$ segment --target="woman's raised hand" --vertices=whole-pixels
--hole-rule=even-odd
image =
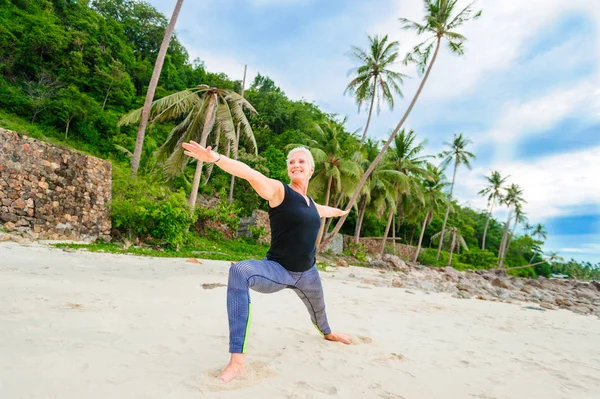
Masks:
[[[219,155],[211,151],[211,145],[205,148],[200,145],[194,141],[190,141],[189,143],[183,143],[182,146],[185,149],[184,154],[195,158],[203,162],[208,162],[213,163],[219,159]]]

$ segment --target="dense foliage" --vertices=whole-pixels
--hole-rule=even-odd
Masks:
[[[223,204],[215,211],[207,212],[203,207],[192,213],[186,206],[186,194],[190,191],[194,165],[188,165],[180,175],[168,178],[153,153],[167,141],[168,133],[182,120],[150,125],[146,138],[140,176],[135,182],[128,179],[128,162],[135,143],[136,125],[117,127],[117,122],[128,112],[141,106],[168,19],[146,2],[135,0],[0,0],[0,124],[40,138],[64,144],[112,161],[114,166],[113,225],[117,233],[127,237],[150,237],[173,248],[190,242],[189,227],[202,217],[236,224],[239,217],[248,215],[255,209],[266,209],[266,204],[245,181],[236,181],[232,205]],[[368,143],[360,147],[360,137],[347,131],[342,120],[321,110],[313,103],[291,100],[269,77],[258,74],[243,95],[258,113],[247,115],[255,138],[258,156],[241,144],[240,159],[271,178],[287,180],[285,155],[291,143],[305,145],[324,155],[317,165],[315,185],[310,192],[323,203],[328,192],[330,205],[345,205],[356,181],[356,170],[366,169],[369,152],[381,148],[381,143]],[[459,269],[496,267],[504,235],[506,248],[505,265],[509,268],[532,264],[530,268],[514,269],[511,273],[530,276],[560,273],[579,278],[600,278],[600,268],[591,264],[557,259],[543,263],[547,257],[540,250],[544,237],[515,232],[504,223],[490,218],[483,251],[481,245],[488,218],[488,210],[475,210],[452,202],[447,224],[459,233],[469,250],[459,249],[450,262]],[[448,245],[444,238],[442,256],[437,261],[433,237],[442,230],[446,207],[437,207],[429,219],[423,207],[426,201],[415,192],[428,175],[401,171],[414,184],[397,197],[390,197],[389,187],[405,187],[399,182],[386,185],[387,167],[397,161],[390,155],[374,175],[374,188],[360,197],[370,199],[359,230],[363,236],[382,236],[386,228],[387,214],[396,214],[393,233],[407,244],[416,245],[424,222],[422,263],[444,266],[448,261]],[[155,97],[160,98],[201,84],[241,92],[241,82],[229,79],[225,74],[209,72],[200,60],[190,61],[186,50],[174,35],[171,41]],[[215,167],[208,183],[205,175],[200,186],[200,194],[226,199],[231,177]],[[358,220],[358,205],[345,222],[341,233],[353,234]],[[335,134],[336,146],[332,151],[331,140],[320,137]],[[396,206],[393,210],[385,211],[385,206]]]

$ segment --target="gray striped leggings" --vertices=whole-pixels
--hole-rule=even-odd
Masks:
[[[251,317],[251,304],[249,292],[249,288],[261,293],[273,293],[288,288],[292,289],[302,300],[309,312],[313,324],[321,334],[326,335],[331,332],[327,320],[322,286],[316,265],[304,272],[290,272],[278,263],[266,259],[260,260],[252,260],[239,262],[230,267],[227,294],[227,305],[230,333],[230,344],[229,349],[230,353],[245,353]]]

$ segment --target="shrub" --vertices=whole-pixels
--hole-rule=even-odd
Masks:
[[[481,250],[473,247],[470,251],[462,253],[458,255],[459,261],[465,264],[470,265],[474,268],[479,269],[486,269],[496,267],[498,260],[494,253],[487,250]]]
[[[113,182],[112,220],[113,228],[121,233],[125,233],[131,236],[141,237],[148,236],[161,241],[172,247],[177,247],[183,243],[190,224],[194,223],[197,216],[189,210],[184,192],[172,192],[154,185],[140,176],[134,179],[124,176],[127,172],[116,167]]]

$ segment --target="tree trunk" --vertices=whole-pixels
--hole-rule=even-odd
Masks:
[[[542,260],[542,261],[527,265],[505,268],[505,270],[509,270],[520,269],[525,268],[534,267],[540,264],[547,263],[547,261],[546,260]]]
[[[183,2],[183,0],[178,0],[177,2],[161,44],[147,92],[144,105],[142,111],[140,123],[137,134],[136,142],[131,165],[131,176],[135,177],[139,168],[145,134],[146,127],[150,112],[151,106],[162,68],[171,37],[173,31]]]
[[[390,209],[390,210],[384,235],[383,238],[380,250],[380,255],[383,256],[387,239],[394,214],[394,208]]]
[[[530,265],[532,263],[534,259],[537,254],[537,250],[536,252],[535,250],[529,262]]]
[[[66,127],[65,135],[65,139],[67,139],[70,125],[70,123],[74,116],[70,116],[67,120]]]
[[[392,225],[392,230],[393,248],[393,254],[396,255],[396,232],[395,230],[396,218],[393,218]]]
[[[334,205],[334,206],[336,209],[339,205],[341,201],[342,197],[342,193],[340,193]],[[324,231],[328,231],[333,218],[328,218],[326,224]]]
[[[237,128],[236,137],[236,141],[234,144],[234,159],[237,160],[238,158],[239,145],[240,135],[240,123],[238,123]],[[235,176],[231,175],[230,189],[228,201],[230,205],[233,201],[233,196],[235,181]],[[247,66],[245,64],[241,91],[241,97],[244,97]]]
[[[357,246],[359,242],[360,233],[363,220],[365,212],[367,201],[365,196],[363,200],[362,206],[360,207],[359,212],[357,223],[355,228],[355,232],[353,241],[355,245],[353,249],[353,255],[355,255],[356,254]]]
[[[215,115],[214,109],[217,107],[217,103],[218,99],[213,99],[209,105],[207,111],[200,142],[199,144],[203,147],[206,147],[209,133],[210,133],[209,128],[213,123]],[[189,204],[193,210],[195,207],[200,180],[203,163],[202,161],[198,161],[194,178],[192,188],[190,195]],[[206,101],[210,99],[205,99]]]
[[[400,130],[402,126],[412,110],[426,82],[437,57],[440,48],[441,38],[438,38],[435,50],[429,66],[417,91],[407,110],[388,140],[374,160],[363,175],[347,205],[346,210],[348,210],[353,206],[369,176],[380,161],[385,153]],[[333,238],[340,230],[346,219],[347,215],[340,217],[333,231],[329,234],[328,234],[319,247],[317,251],[322,251],[330,243]]]
[[[450,210],[453,192],[453,186],[454,188],[456,174],[458,163],[458,159],[456,159],[454,168],[453,177],[449,198],[449,202],[447,207],[445,216],[442,227],[440,241],[438,248],[436,259],[437,260],[439,260],[441,250],[443,242],[443,240],[445,232],[445,228],[449,214]]]
[[[321,242],[324,230],[326,218],[321,218],[321,222],[316,242],[317,247]],[[329,200],[331,189],[333,178],[333,176],[330,176],[328,180],[326,195],[325,202],[325,206],[329,206]]]
[[[508,218],[506,223],[505,226],[500,246],[498,255],[499,261],[499,266],[500,268],[504,268],[504,259],[505,253],[504,249],[505,249],[508,232],[510,221],[511,213],[509,209],[509,211]]]
[[[111,82],[107,91],[104,101],[103,100],[102,110],[104,110],[109,94],[112,88],[112,82]]]
[[[514,233],[517,225],[517,222],[516,219],[510,234],[507,239],[506,251],[504,252],[508,253],[508,251],[510,248],[510,244],[511,244],[514,237]]]
[[[452,239],[450,248],[450,252],[447,266],[450,267],[451,265],[453,255],[453,251],[456,243],[456,228],[453,228],[452,231]]]
[[[495,193],[492,199],[492,203],[490,207],[490,211],[489,211],[486,223],[484,230],[482,241],[482,245],[481,249],[484,250],[485,250],[485,244],[487,232],[492,215],[493,209],[495,202]]]
[[[417,249],[414,256],[413,262],[417,263],[417,260],[421,247],[425,229],[427,224],[427,221],[429,217],[429,212],[427,212],[424,219],[418,243]]]
[[[360,142],[360,148],[363,145],[366,138],[367,131],[370,123],[374,102],[376,96],[377,82],[377,74],[374,78],[373,93],[370,106],[369,111],[367,122]]]

